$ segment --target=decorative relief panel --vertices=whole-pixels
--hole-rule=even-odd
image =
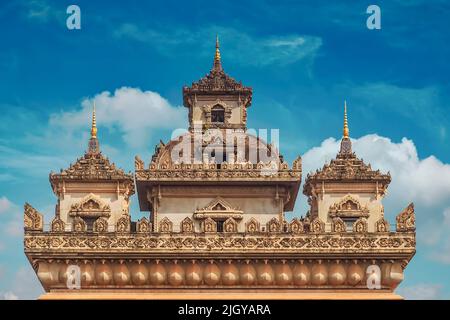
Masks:
[[[236,220],[230,217],[224,223],[224,232],[230,233],[234,233],[237,232],[238,225],[236,221]]]
[[[96,219],[93,225],[93,230],[94,232],[103,233],[108,231],[108,222],[106,218],[101,217]]]
[[[188,217],[187,217],[183,219],[181,223],[181,232],[184,233],[193,233],[194,231],[194,223],[192,219]]]
[[[202,222],[202,231],[206,233],[210,233],[217,232],[217,223],[212,219],[208,217],[203,221]]]
[[[43,229],[43,215],[40,213],[28,203],[25,203],[24,208],[24,228],[27,232],[27,230],[31,230],[42,231]]]
[[[82,233],[80,232],[85,232],[87,227],[86,226],[86,222],[80,217],[75,217],[72,222],[72,230],[73,232],[77,232]]]
[[[63,220],[58,217],[60,216],[57,216],[52,220],[51,225],[51,231],[54,232],[64,232],[65,230],[65,224]]]
[[[317,234],[319,233],[323,233],[325,230],[325,223],[322,221],[321,221],[319,217],[314,218],[310,224],[310,231]]]
[[[304,228],[303,224],[299,219],[295,218],[289,223],[289,232],[296,233],[304,233]]]
[[[131,227],[131,223],[130,216],[126,214],[123,214],[118,220],[116,224],[116,231],[120,233],[126,233],[130,232]]]
[[[136,226],[136,231],[139,233],[149,233],[151,230],[151,224],[146,217],[142,217],[141,219],[137,221]]]
[[[173,232],[173,224],[171,220],[166,217],[165,217],[160,221],[159,226],[159,232],[164,233],[169,233]]]
[[[353,227],[353,232],[358,233],[364,233],[368,231],[368,228],[367,219],[360,217],[362,218],[360,218],[354,222]]]
[[[246,222],[245,227],[247,233],[255,233],[260,231],[260,223],[256,219],[252,217],[249,221]]]
[[[346,232],[346,225],[342,219],[338,217],[334,217],[332,221],[332,232],[340,233],[345,232]]]
[[[396,218],[396,230],[400,232],[406,232],[415,231],[415,217],[414,204],[412,203],[407,206]]]

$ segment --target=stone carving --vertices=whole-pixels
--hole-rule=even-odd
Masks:
[[[141,219],[137,221],[136,226],[136,231],[139,233],[147,233],[151,232],[151,224],[146,217],[142,217]]]
[[[383,217],[381,217],[377,222],[376,220],[375,227],[375,231],[378,232],[389,232],[390,230],[390,226],[388,221]]]
[[[130,216],[126,214],[123,214],[118,220],[116,224],[116,231],[119,233],[126,233],[130,232],[131,225]]]
[[[134,194],[134,180],[132,174],[126,174],[123,170],[116,168],[115,164],[110,162],[101,152],[96,153],[86,153],[83,157],[79,159],[67,169],[63,170],[59,173],[50,173],[50,180],[52,187],[55,192],[60,192],[60,185],[65,181],[89,181],[96,180],[94,181],[102,180],[110,182],[120,181],[127,186],[126,187],[130,195]]]
[[[357,218],[362,217],[369,217],[369,211],[367,207],[362,207],[359,201],[351,195],[349,194],[344,197],[338,202],[329,207],[329,217],[355,217]]]
[[[96,219],[93,225],[93,230],[94,232],[103,233],[108,231],[108,222],[106,218],[101,217],[97,219]]]
[[[170,219],[166,217],[165,217],[160,221],[159,226],[159,232],[164,233],[171,233],[173,230],[173,224],[171,220],[170,222]]]
[[[383,195],[391,179],[390,173],[383,174],[378,170],[372,170],[370,164],[365,164],[362,160],[358,159],[354,153],[342,154],[344,153],[339,153],[336,157],[336,159],[331,160],[329,164],[325,164],[322,169],[316,171],[316,172],[307,175],[303,189],[303,193],[308,196],[312,196],[314,187],[314,185],[324,182],[342,181],[340,182],[349,181],[363,181],[378,182],[378,191]]]
[[[292,170],[294,170],[301,171],[302,169],[302,159],[299,155],[294,161],[292,166]]]
[[[281,225],[278,219],[276,218],[272,218],[267,224],[267,228],[268,232],[276,233],[281,231]]]
[[[51,225],[51,231],[54,232],[64,232],[65,230],[65,224],[63,220],[58,216],[57,216],[52,220]]]
[[[93,218],[102,217],[109,217],[111,213],[110,206],[103,201],[100,197],[91,193],[85,197],[77,203],[72,204],[69,214],[72,217],[78,216],[83,217]]]
[[[216,222],[212,219],[208,217],[202,223],[202,228],[203,232],[208,233],[217,232],[217,226]]]
[[[137,155],[135,157],[135,170],[143,170],[145,165],[143,160]]]
[[[82,233],[80,232],[85,232],[87,227],[86,226],[86,222],[80,217],[75,217],[72,222],[72,228],[73,232]]]
[[[193,233],[194,231],[194,223],[192,219],[188,217],[187,217],[183,219],[181,223],[181,232],[184,233]]]
[[[317,234],[322,233],[325,231],[325,223],[322,221],[321,221],[319,217],[314,218],[310,224],[310,231]]]
[[[224,199],[220,197],[218,197],[212,201],[204,208],[198,209],[194,212],[194,219],[204,219],[208,217],[213,218],[227,219],[227,218],[231,217],[235,219],[242,219],[243,211],[233,207]]]
[[[249,221],[246,222],[245,227],[247,233],[255,233],[260,231],[260,223],[256,219],[252,217]]]
[[[296,234],[298,233],[302,233],[304,232],[304,228],[303,224],[299,219],[295,218],[289,223],[288,231]]]
[[[367,232],[368,228],[367,219],[361,217],[354,222],[353,227],[353,232],[358,233],[363,233]]]
[[[332,232],[340,233],[345,232],[346,232],[346,225],[342,219],[338,217],[334,217],[332,221]]]
[[[236,220],[235,220],[231,217],[224,222],[224,232],[230,233],[234,233],[237,232],[237,228],[238,226]]]
[[[40,213],[29,204],[25,202],[24,209],[24,230],[27,231],[42,231],[43,229],[43,215]]]
[[[415,204],[411,203],[396,217],[396,230],[399,232],[406,232],[415,231],[415,216],[414,205]]]
[[[25,235],[25,247],[27,251],[40,250],[66,249],[92,252],[92,250],[109,251],[148,252],[153,249],[157,252],[163,252],[169,249],[176,249],[190,252],[200,250],[207,252],[214,250],[220,252],[226,250],[230,252],[240,252],[244,249],[259,252],[266,252],[270,249],[279,252],[342,252],[347,253],[352,249],[356,253],[372,252],[376,249],[381,249],[398,253],[405,252],[411,253],[415,252],[415,235],[411,233],[386,234],[370,233],[363,233],[357,237],[351,232],[336,234],[329,233],[315,234],[281,234],[275,237],[269,233],[260,233],[254,234],[244,233],[225,236],[219,236],[215,233],[197,233],[179,236],[175,233],[171,238],[165,235],[136,233],[95,235],[89,233],[77,234],[73,233],[59,234],[45,232],[41,233],[30,233]]]

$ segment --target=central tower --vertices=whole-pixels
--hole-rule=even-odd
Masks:
[[[216,39],[216,48],[213,66],[209,74],[196,82],[192,83],[191,87],[184,86],[183,91],[183,96],[184,106],[189,109],[189,123],[191,131],[202,129],[202,130],[214,128],[221,129],[237,129],[246,130],[247,108],[250,107],[252,98],[252,88],[243,86],[241,82],[238,82],[226,74],[222,68],[218,36]]]

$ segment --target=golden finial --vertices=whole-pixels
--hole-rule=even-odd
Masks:
[[[95,105],[95,99],[93,103],[92,121],[91,134],[91,138],[97,138],[97,131],[96,122]]]
[[[214,60],[214,69],[216,70],[220,70],[222,69],[221,64],[220,48],[218,35],[216,35],[216,48]]]
[[[347,108],[346,101],[344,101],[344,120],[343,137],[345,138],[349,138],[349,130],[348,125],[347,112]]]

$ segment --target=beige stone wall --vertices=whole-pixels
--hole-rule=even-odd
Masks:
[[[181,222],[184,218],[189,217],[194,220],[196,233],[201,231],[200,220],[193,219],[193,215],[196,210],[208,206],[216,197],[210,197],[189,198],[183,197],[171,197],[161,199],[157,214],[157,220],[154,222],[158,225],[161,220],[166,216],[173,224],[173,232],[179,232]],[[238,222],[238,232],[245,232],[245,223],[253,217],[259,221],[261,226],[265,226],[273,217],[280,218],[280,205],[271,198],[222,198],[225,200],[234,208],[243,211],[243,219]]]
[[[371,193],[362,193],[358,194],[352,193],[328,193],[318,196],[318,214],[320,219],[326,223],[326,231],[331,231],[331,219],[328,214],[330,206],[340,201],[349,194],[354,198],[359,201],[362,207],[368,206],[369,211],[369,218],[367,219],[368,225],[368,232],[375,232],[375,222],[381,217],[382,213],[382,209],[381,196],[377,200],[375,194]]]
[[[206,120],[204,110],[204,106],[208,105],[212,107],[217,104],[217,98],[212,100],[200,101],[196,102],[193,107],[192,118],[194,123],[206,123]],[[242,112],[241,108],[239,105],[238,101],[230,101],[221,101],[227,106],[231,108],[231,116],[227,123],[232,124],[242,124],[242,116],[241,112]]]
[[[111,210],[111,215],[108,219],[109,228],[112,232],[117,221],[123,213],[128,211],[128,204],[124,196],[125,195],[112,191],[116,188],[116,184],[99,184],[86,188],[86,184],[66,184],[66,187],[69,191],[60,196],[60,217],[66,224],[66,229],[71,230],[73,217],[68,216],[72,205],[80,202],[91,193],[100,198],[102,202],[109,205]],[[89,191],[83,189],[89,189]]]

